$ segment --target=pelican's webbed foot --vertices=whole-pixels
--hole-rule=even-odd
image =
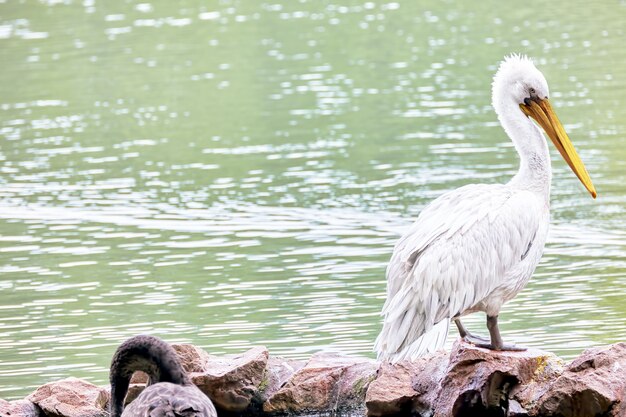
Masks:
[[[520,346],[514,344],[504,343],[500,345],[495,345],[489,341],[485,342],[475,342],[466,338],[463,339],[477,347],[484,348],[492,350],[501,351],[526,351],[528,348]]]
[[[465,336],[461,338],[468,343],[481,347],[487,347],[491,346],[491,342],[489,339],[479,335],[474,335],[469,333]]]
[[[490,334],[490,338],[480,336],[471,334],[462,324],[459,317],[452,318],[454,321],[459,331],[461,338],[465,341],[478,347],[500,351],[525,351],[527,348],[513,344],[504,343],[502,340],[497,323],[498,316],[487,316],[487,324]]]

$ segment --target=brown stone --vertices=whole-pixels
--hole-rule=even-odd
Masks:
[[[136,399],[146,387],[148,382],[149,376],[145,373],[141,371],[135,371],[131,377],[130,382],[124,401],[124,406],[126,406]]]
[[[142,371],[135,371],[131,377],[130,382],[130,384],[147,384],[149,378],[148,374],[147,374]]]
[[[626,398],[626,343],[618,343],[613,345],[586,350],[566,367],[565,371],[537,401],[532,414],[544,416],[575,417],[607,415],[623,415],[620,411],[625,409]]]
[[[130,384],[124,401],[124,406],[126,406],[136,399],[146,387],[148,385],[144,384]]]
[[[533,408],[537,400],[546,393],[550,386],[563,372],[564,362],[558,357],[549,354],[544,356],[537,356],[537,367],[535,372],[531,379],[523,381],[511,389],[509,397],[510,397],[509,413],[511,416],[522,415]]]
[[[393,364],[385,362],[381,363],[376,379],[370,384],[366,396],[366,407],[368,416],[385,416],[390,415],[405,414],[410,411],[412,400],[418,395],[412,384],[412,377],[416,372],[417,364],[414,362],[403,361],[398,363]]]
[[[228,357],[217,357],[209,355],[205,372],[194,372],[190,374],[192,381],[212,400],[216,407],[226,411],[235,412],[242,412],[249,406],[261,383],[268,360],[269,354],[265,347],[254,347],[240,356]]]
[[[42,410],[30,401],[24,400],[7,401],[0,399],[0,416],[5,417],[43,417],[43,413]]]
[[[332,354],[321,353],[315,355],[307,362],[305,366],[293,374],[292,378],[263,404],[263,412],[272,413],[332,412],[343,409],[361,407],[369,384],[375,375],[376,367],[376,362],[363,358],[353,358]]]
[[[542,391],[537,381],[548,381],[560,374],[562,367],[560,359],[550,353],[534,349],[519,352],[505,351],[494,352],[459,341],[453,346],[447,371],[441,382],[441,388],[435,408],[435,416],[454,416],[492,414],[506,415],[509,407],[508,400],[515,387],[529,385],[534,386],[531,392]],[[521,407],[515,405],[517,414],[522,413],[529,398],[533,398],[532,393],[518,393],[522,401],[516,400]]]
[[[337,406],[342,409],[359,408],[363,406],[366,394],[370,384],[375,379],[377,366],[376,362],[369,360],[365,362],[357,363],[347,367],[338,382],[337,389]]]
[[[449,363],[449,353],[444,351],[440,351],[424,359],[417,373],[412,379],[413,388],[419,395],[414,399],[412,408],[414,413],[416,412],[420,415],[429,415],[437,402],[441,386],[441,382],[448,369]]]
[[[185,371],[189,373],[196,372],[203,372],[207,370],[208,364],[212,356],[202,349],[190,344],[174,344],[172,346],[176,352]]]
[[[68,378],[46,384],[40,387],[26,398],[41,408],[48,416],[79,417],[105,417],[109,414],[106,410],[110,395],[106,389],[77,378]]]
[[[508,408],[506,416],[509,417],[529,417],[528,411],[516,400],[514,399],[509,399],[508,406]]]
[[[259,386],[259,390],[255,399],[255,403],[262,404],[272,396],[291,378],[293,374],[304,366],[306,362],[302,360],[290,360],[278,357],[270,357],[268,361],[262,381]]]
[[[365,402],[369,416],[401,415],[454,417],[470,415],[520,417],[576,417],[589,416],[626,417],[626,342],[587,350],[567,366],[552,354],[533,349],[522,352],[495,352],[458,341],[450,353],[442,351],[413,362],[385,363],[379,365],[374,361],[331,354],[316,354],[308,361],[292,361],[280,358],[269,358],[266,348],[254,348],[239,356],[218,358],[190,345],[178,345],[177,350],[194,383],[223,411],[249,415],[256,414],[261,406],[265,413],[285,414],[320,413],[324,415],[358,410],[359,416]],[[26,399],[9,402],[0,399],[0,417],[106,417],[109,397],[108,389],[73,377],[41,386]],[[145,388],[146,374],[135,373],[126,400],[131,402]]]
[[[414,362],[404,361],[393,364],[384,362],[380,366],[376,378],[369,386],[366,397],[366,404],[368,416],[382,416],[404,414],[408,415],[412,412],[427,415],[432,412],[439,390],[439,384],[446,370],[448,362],[448,352],[440,351],[431,356],[420,358]]]
[[[626,401],[624,398],[626,395],[626,393],[623,393],[622,397],[619,403],[614,407],[613,408],[612,412],[609,417],[622,417],[626,416]]]

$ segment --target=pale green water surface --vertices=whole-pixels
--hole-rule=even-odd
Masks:
[[[587,347],[626,340],[626,32],[626,4],[622,1],[489,2],[265,1],[50,1],[0,1],[0,398],[20,398],[42,383],[72,375],[104,385],[112,352],[126,336],[150,332],[173,342],[192,342],[215,354],[236,353],[254,345],[267,345],[273,354],[302,359],[322,349],[369,356],[380,325],[379,312],[385,298],[384,270],[396,238],[428,202],[443,192],[471,182],[506,182],[517,169],[517,157],[490,107],[490,81],[499,59],[515,50],[533,56],[551,84],[552,101],[595,182],[599,196],[594,202],[553,148],[552,228],[545,254],[530,285],[503,309],[501,325],[505,339],[572,357]],[[469,319],[470,328],[485,333],[482,314]]]

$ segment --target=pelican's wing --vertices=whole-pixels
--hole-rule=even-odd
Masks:
[[[383,308],[384,321],[381,333],[376,343],[376,348],[381,358],[390,358],[404,349],[442,320],[450,318],[474,306],[496,289],[505,284],[507,272],[521,261],[534,237],[542,219],[540,201],[532,192],[514,190],[504,185],[469,185],[442,195],[426,207],[411,228],[397,243],[387,269],[387,300]],[[445,340],[447,325],[439,330]]]

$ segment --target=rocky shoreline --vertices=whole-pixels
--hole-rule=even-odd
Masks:
[[[626,342],[587,350],[568,364],[551,353],[532,349],[525,352],[492,352],[457,341],[450,352],[441,351],[417,361],[386,364],[367,359],[320,353],[305,361],[289,360],[271,356],[265,347],[255,347],[239,356],[219,357],[213,356],[192,345],[173,345],[192,380],[214,403],[222,416],[279,416],[283,415],[318,416],[485,416],[529,417],[533,416],[580,417],[597,416],[626,417]],[[0,417],[106,417],[110,394],[108,386],[97,386],[75,377],[44,384],[24,399],[8,402],[0,399]],[[145,388],[146,376],[136,372],[127,397],[128,403]]]

